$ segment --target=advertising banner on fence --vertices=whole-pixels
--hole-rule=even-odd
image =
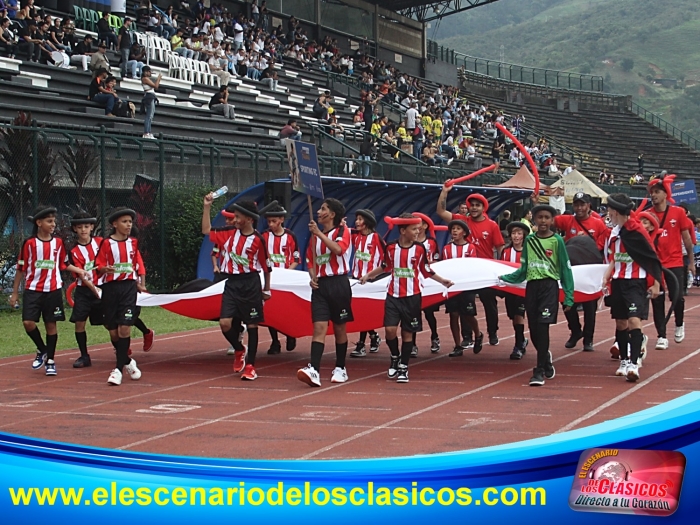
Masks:
[[[288,139],[286,141],[287,154],[293,189],[298,192],[303,193],[312,197],[323,199],[323,191],[316,149],[316,145]]]
[[[672,195],[677,204],[684,202],[690,204],[698,203],[697,190],[696,192],[695,180],[688,180],[674,181],[672,184]]]

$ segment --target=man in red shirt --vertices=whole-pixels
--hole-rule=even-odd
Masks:
[[[685,269],[682,251],[682,244],[686,249],[687,253],[693,253],[694,236],[690,237],[694,226],[687,217],[683,209],[668,202],[671,178],[657,178],[649,182],[648,189],[653,207],[649,211],[659,219],[659,233],[654,240],[656,251],[663,267],[671,271],[675,275],[676,280],[670,279],[666,280],[670,300],[677,295],[678,297],[674,310],[675,326],[674,340],[677,344],[684,340],[684,313],[685,301],[679,285],[684,282]],[[666,334],[666,320],[664,308],[664,293],[652,300],[654,322],[658,336],[656,349],[664,350],[668,348],[668,340]],[[696,271],[691,265],[691,273]]]
[[[438,200],[436,213],[447,223],[455,219],[465,221],[471,230],[470,241],[474,246],[478,258],[499,259],[505,243],[498,224],[486,215],[489,205],[488,201],[483,195],[475,193],[468,196],[466,202],[469,207],[469,216],[464,216],[447,211],[447,194],[453,187],[444,184]],[[485,312],[490,345],[494,346],[499,344],[498,332],[498,316],[497,291],[491,288],[486,288],[477,291]]]
[[[598,250],[603,250],[609,231],[604,222],[600,219],[593,216],[591,210],[591,197],[587,194],[580,192],[574,195],[573,201],[574,215],[559,215],[554,218],[554,225],[561,233],[564,238],[565,242],[577,236],[588,236],[595,241]],[[578,304],[565,313],[570,332],[570,338],[565,344],[565,348],[574,348],[580,339],[583,338],[583,351],[593,351],[593,342],[598,299],[581,303],[584,314],[584,325],[582,329],[578,313]]]

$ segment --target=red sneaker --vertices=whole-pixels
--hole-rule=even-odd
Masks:
[[[153,347],[155,334],[154,330],[150,329],[148,333],[144,334],[143,341],[143,351],[146,352],[150,351]]]
[[[234,362],[233,369],[234,373],[238,373],[244,370],[245,364],[245,359],[247,352],[247,347],[243,350],[239,351],[235,351],[234,356]]]
[[[249,364],[247,364],[244,369],[242,374],[241,377],[242,380],[252,380],[250,381],[257,379],[257,374],[253,365]]]
[[[132,355],[132,351],[130,347],[128,350],[128,356],[131,356]]]

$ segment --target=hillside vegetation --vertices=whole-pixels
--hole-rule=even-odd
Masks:
[[[502,50],[506,62],[532,66],[600,75],[604,77],[606,91],[633,95],[636,102],[700,139],[700,47],[697,42],[700,31],[700,1],[692,0],[502,0],[501,1],[444,19],[428,30],[429,37],[448,47],[469,55],[499,60]],[[653,82],[654,78],[677,79],[677,86],[664,87]]]

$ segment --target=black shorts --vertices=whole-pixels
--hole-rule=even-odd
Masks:
[[[220,272],[215,272],[213,275],[213,283],[217,283],[227,279],[228,274]]]
[[[23,301],[22,320],[38,322],[42,318],[45,323],[50,322],[65,321],[65,314],[61,289],[49,292],[41,292],[29,290],[25,290],[23,297]]]
[[[352,303],[352,293],[348,276],[346,275],[338,275],[340,276],[323,277],[318,279],[318,289],[312,290],[311,302],[312,316],[312,322],[326,322],[331,321],[335,324],[344,324],[354,320],[351,303]]]
[[[466,291],[458,294],[448,299],[446,303],[446,313],[459,313],[460,315],[475,316],[477,315],[476,302],[476,293]]]
[[[609,299],[612,318],[621,320],[635,317],[644,320],[648,319],[649,305],[649,299],[647,296],[647,286],[646,279],[613,279],[611,282],[611,292],[608,297]]]
[[[120,281],[112,281],[102,285],[102,299],[104,315],[104,324],[108,330],[113,330],[120,326],[133,326],[136,316],[137,286],[135,280],[122,280]]]
[[[385,302],[384,327],[397,327],[400,323],[402,331],[416,333],[422,331],[422,320],[421,311],[422,297],[420,293],[412,296],[398,298],[388,295]]]
[[[221,319],[229,319],[227,318],[239,319],[245,324],[256,324],[264,322],[264,312],[262,292],[262,287],[259,272],[243,274],[228,274],[222,297],[220,316]]]
[[[80,322],[85,322],[89,319],[91,325],[104,325],[104,314],[102,308],[102,303],[87,286],[76,286],[74,294],[74,304],[72,314],[69,321],[73,323]]]
[[[551,279],[542,279],[527,282],[525,300],[526,314],[530,322],[542,324],[556,324],[559,307],[559,288],[558,281]]]
[[[525,298],[514,294],[509,293],[505,293],[505,302],[507,314],[508,318],[512,320],[517,316],[525,317],[526,313]]]

